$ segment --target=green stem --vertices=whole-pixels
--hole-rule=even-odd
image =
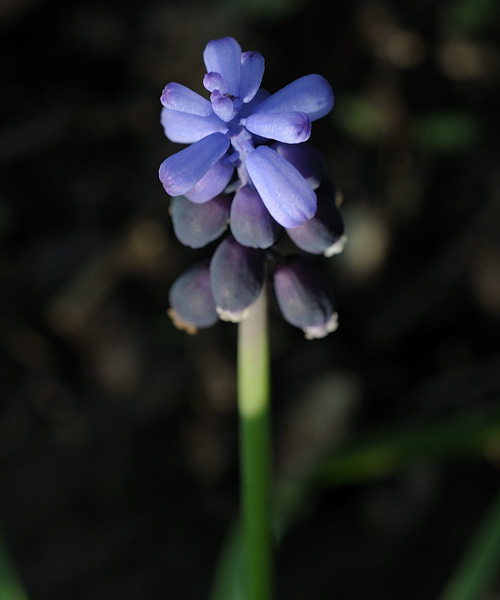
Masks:
[[[270,425],[269,406],[270,402],[269,383],[269,355],[267,325],[267,304],[264,289],[257,301],[251,308],[249,316],[240,322],[238,332],[238,405],[240,425],[240,456],[242,495],[244,588],[246,592],[246,600],[272,600],[271,540],[270,521]]]
[[[498,567],[500,559],[500,493],[495,499],[490,509],[480,525],[467,551],[441,596],[441,600],[481,600],[486,598],[493,583],[498,574]]]

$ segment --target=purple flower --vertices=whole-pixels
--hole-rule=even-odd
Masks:
[[[163,161],[160,170],[160,178],[167,193],[174,196],[184,195],[195,202],[205,202],[224,190],[236,168],[240,187],[248,185],[259,194],[264,205],[275,220],[284,227],[295,227],[310,219],[316,212],[316,195],[300,171],[275,150],[261,144],[273,141],[289,144],[299,144],[308,140],[311,132],[311,122],[327,114],[334,105],[332,88],[322,76],[315,74],[301,77],[272,95],[258,94],[264,71],[264,59],[258,52],[242,52],[238,43],[231,37],[211,41],[207,44],[203,56],[207,72],[202,83],[210,94],[210,100],[177,83],[168,83],[161,96],[163,107],[161,120],[167,137],[172,141],[193,144]]]
[[[185,330],[189,333],[196,333],[197,328],[203,328],[212,326],[217,322],[218,316],[210,285],[209,261],[205,260],[192,266],[179,277],[171,287],[169,295],[170,308],[168,313],[177,327]]]
[[[166,192],[172,196],[171,209],[174,233],[182,243],[192,248],[202,248],[220,237],[228,228],[230,232],[218,245],[211,260],[198,263],[176,280],[169,295],[171,316],[177,326],[191,331],[212,325],[218,319],[237,321],[243,319],[261,291],[266,271],[277,260],[273,278],[276,298],[286,320],[305,331],[307,338],[323,336],[336,328],[336,316],[330,294],[324,281],[306,257],[281,257],[278,246],[280,233],[284,227],[290,238],[302,251],[329,256],[342,250],[344,240],[342,218],[328,189],[323,190],[324,166],[320,154],[306,143],[310,137],[312,122],[326,115],[333,108],[334,98],[331,87],[322,76],[314,74],[301,77],[272,95],[260,87],[264,71],[264,58],[257,52],[244,52],[232,37],[209,41],[203,54],[206,70],[202,83],[210,96],[206,98],[179,83],[168,83],[161,95],[161,123],[168,139],[188,146],[166,159],[160,166],[159,175]],[[266,269],[266,260],[272,264]]]
[[[185,245],[197,249],[203,247],[221,235],[227,227],[229,218],[231,202],[229,196],[217,196],[205,203],[198,205],[182,196],[173,197],[170,209],[175,235]]]
[[[318,193],[318,202],[316,214],[308,221],[294,228],[287,229],[287,234],[298,247],[303,250],[312,254],[324,254],[327,258],[342,251],[346,241],[346,237],[344,234],[344,223],[340,212],[335,202],[335,198],[323,193]]]
[[[302,329],[307,339],[321,338],[336,330],[338,325],[338,316],[334,309],[333,297],[329,286],[322,272],[304,256],[293,255],[285,258],[283,262],[276,267],[273,279],[276,298],[284,318],[293,325]]]
[[[232,234],[240,244],[255,248],[270,248],[276,241],[281,228],[267,210],[259,194],[248,185],[239,189],[235,194],[231,205],[230,220]]]
[[[216,306],[216,310],[222,320],[234,322],[238,322],[246,316],[249,308],[256,300],[262,288],[264,280],[264,265],[265,257],[263,253],[255,249],[243,246],[236,241],[232,236],[228,236],[220,243],[213,256],[210,265],[210,277],[212,290]]]

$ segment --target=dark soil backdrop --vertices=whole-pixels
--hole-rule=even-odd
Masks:
[[[458,419],[471,423],[489,423],[500,407],[500,194],[499,151],[500,5],[494,0],[432,0],[415,3],[376,0],[251,2],[3,0],[0,4],[0,240],[2,245],[0,311],[0,526],[6,547],[31,600],[207,599],[217,556],[238,508],[237,426],[235,408],[235,326],[223,323],[192,338],[174,328],[165,314],[169,285],[200,254],[182,247],[173,237],[167,198],[156,175],[160,162],[179,148],[165,139],[159,121],[159,96],[165,84],[175,80],[202,93],[202,50],[209,39],[230,35],[267,58],[264,86],[272,92],[305,73],[320,72],[333,86],[338,102],[330,115],[314,124],[312,141],[326,157],[328,171],[343,193],[348,242],[344,255],[327,260],[340,314],[340,330],[321,341],[308,342],[271,307],[276,474],[298,475],[327,453],[381,429],[404,434]],[[437,598],[496,494],[500,456],[498,437],[471,455],[427,455],[385,475],[320,489],[304,504],[281,546],[277,559],[279,599],[419,600]]]

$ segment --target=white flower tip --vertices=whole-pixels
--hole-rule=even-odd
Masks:
[[[330,318],[326,323],[319,325],[312,326],[303,328],[305,334],[305,338],[309,340],[316,339],[324,338],[330,333],[335,331],[338,327],[338,313],[334,312]]]
[[[324,257],[330,257],[337,254],[341,253],[343,250],[347,241],[347,236],[343,235],[336,240],[336,242],[324,250]]]
[[[234,312],[220,307],[216,305],[216,310],[218,315],[220,319],[224,321],[233,323],[237,323],[247,318],[249,313],[249,308],[246,308],[241,311]]]

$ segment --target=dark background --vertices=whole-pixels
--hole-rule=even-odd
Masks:
[[[238,508],[237,423],[235,409],[235,326],[223,323],[192,338],[174,329],[165,314],[170,283],[201,254],[182,247],[173,237],[167,198],[156,176],[160,161],[179,148],[164,138],[159,122],[159,96],[165,84],[174,80],[202,93],[202,50],[209,39],[232,34],[245,50],[258,50],[266,57],[265,87],[273,92],[299,76],[318,71],[332,83],[338,102],[331,114],[313,125],[312,141],[325,155],[328,172],[343,192],[348,242],[344,255],[327,260],[340,314],[340,329],[322,341],[308,342],[271,307],[276,474],[299,472],[329,450],[379,428],[421,426],[457,415],[472,418],[498,407],[500,395],[499,74],[499,5],[495,0],[428,0],[415,3],[372,1],[223,2],[3,0],[0,4],[0,239],[2,243],[0,313],[0,529],[30,600],[207,599],[217,555]],[[499,448],[487,456],[447,461],[426,460],[381,480],[319,491],[302,509],[278,554],[278,597],[289,600],[338,598],[382,600],[437,598],[497,490]]]

